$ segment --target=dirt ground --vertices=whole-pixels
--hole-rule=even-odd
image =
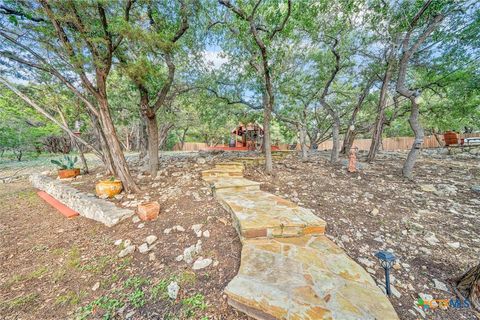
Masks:
[[[463,309],[431,310],[424,315],[414,307],[420,294],[431,295],[435,299],[452,299],[455,294],[437,289],[443,284],[448,286],[450,280],[480,262],[480,193],[472,191],[471,186],[480,185],[480,157],[465,153],[450,156],[441,154],[423,155],[416,165],[414,182],[404,179],[400,174],[405,153],[384,153],[372,164],[359,163],[362,168],[356,173],[347,173],[345,159],[342,165],[333,165],[328,162],[329,153],[319,152],[309,157],[309,162],[301,162],[295,157],[277,163],[273,177],[264,175],[262,169],[253,167],[248,168],[246,177],[263,182],[262,189],[289,199],[305,207],[313,209],[317,215],[327,222],[327,235],[345,250],[355,260],[365,267],[377,281],[384,282],[384,272],[374,255],[378,250],[388,250],[395,254],[399,262],[392,271],[394,294],[390,299],[401,319],[466,319],[477,319],[471,309]],[[366,154],[360,154],[359,160],[366,158]],[[441,282],[436,288],[434,279]]]
[[[130,218],[111,228],[94,221],[79,217],[70,220],[65,218],[41,200],[25,180],[8,184],[0,184],[0,257],[1,261],[0,278],[0,319],[114,319],[247,319],[228,306],[222,290],[238,270],[240,257],[241,244],[227,212],[218,205],[201,183],[198,168],[187,169],[177,164],[164,171],[162,179],[152,182],[147,178],[138,180],[143,187],[157,182],[159,192],[150,192],[153,201],[163,189],[162,207],[160,217],[154,222],[134,222]],[[194,224],[200,224],[211,233],[209,238],[202,237],[202,251],[200,255],[218,261],[218,265],[193,272],[191,265],[174,260],[186,247],[197,243],[198,238],[190,228]],[[115,246],[114,241],[121,239],[130,239],[133,244],[140,245],[148,235],[158,236],[157,244],[151,252],[143,255],[137,251],[124,258],[117,258],[122,246]],[[88,181],[97,179],[95,172],[72,181],[77,186],[93,193],[93,186]],[[168,299],[166,286],[175,280],[181,287],[176,301]],[[186,231],[175,231],[165,234],[164,230],[178,225],[182,226]],[[151,261],[150,253],[155,254],[155,260]],[[179,172],[175,178],[170,175],[175,172]]]
[[[161,213],[157,221],[143,223],[126,220],[111,228],[81,217],[67,220],[39,198],[26,180],[0,185],[0,311],[1,319],[93,319],[105,318],[156,319],[249,319],[227,305],[222,290],[238,270],[241,245],[229,215],[212,197],[200,178],[200,172],[229,156],[202,156],[200,162],[194,155],[162,158],[159,177],[153,180],[134,165],[134,175],[144,192],[134,196],[125,195],[111,200],[119,206],[134,208],[142,201],[156,200],[161,203]],[[348,174],[343,165],[333,165],[327,162],[328,153],[316,152],[304,163],[294,156],[275,162],[273,176],[266,176],[260,166],[247,167],[246,177],[263,183],[262,189],[280,195],[311,209],[328,223],[327,234],[379,281],[383,282],[383,271],[373,254],[379,250],[392,250],[400,261],[392,271],[394,291],[391,300],[401,319],[476,319],[471,309],[432,310],[423,315],[414,305],[420,294],[432,295],[434,299],[449,298],[454,294],[437,289],[480,260],[480,194],[471,190],[472,185],[480,185],[480,164],[478,157],[465,156],[423,155],[416,168],[414,181],[405,180],[399,175],[404,154],[384,153],[371,165],[362,164],[358,173]],[[202,237],[202,256],[218,261],[218,265],[195,271],[185,262],[174,259],[199,239],[190,228],[201,222],[211,237]],[[122,246],[115,246],[114,241],[128,239],[139,246],[149,234],[158,236],[157,245],[150,253],[154,253],[155,259],[137,251],[124,258],[117,257]],[[98,169],[68,183],[86,192],[94,193],[94,182],[108,177]],[[176,280],[181,289],[176,301],[166,297],[166,285]],[[172,231],[166,235],[164,230],[180,224],[186,231]]]

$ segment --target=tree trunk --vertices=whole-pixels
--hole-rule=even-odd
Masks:
[[[352,148],[357,132],[356,134],[355,130],[350,130],[346,132],[349,133],[347,137],[347,135],[345,136],[342,149],[342,153],[344,154],[348,154],[350,149]]]
[[[140,112],[140,119],[138,131],[138,140],[137,145],[139,152],[140,152],[139,157],[140,160],[144,159],[147,154],[148,150],[148,137],[146,123],[147,122],[144,115],[143,116],[143,112]]]
[[[473,307],[480,311],[480,262],[478,265],[473,267],[458,279],[457,279],[455,284],[456,288],[463,298],[467,298]]]
[[[148,145],[149,170],[152,179],[156,177],[158,169],[158,154],[159,150],[158,137],[159,139],[158,130],[158,126],[156,118],[156,114],[152,112],[146,117],[147,121]]]
[[[271,116],[271,100],[268,93],[264,93],[263,97],[264,111],[264,130],[263,145],[265,157],[265,169],[267,174],[271,174],[273,171],[273,166],[271,148],[270,124]]]
[[[112,157],[113,166],[119,178],[122,182],[124,187],[127,192],[139,192],[140,190],[131,176],[126,160],[121,148],[111,116],[109,112],[108,102],[105,95],[104,97],[98,99],[99,105],[99,111],[100,119],[108,148]]]
[[[130,151],[130,137],[128,128],[125,127],[124,129],[125,133],[125,147],[126,151]]]
[[[101,127],[99,120],[97,116],[89,112],[90,117],[95,136],[97,137],[100,147],[102,151],[102,161],[105,165],[108,173],[113,175],[117,175],[116,170],[114,166],[112,156],[104,133]]]
[[[337,112],[329,105],[324,102],[324,105],[328,106],[326,107],[327,111],[330,115],[332,118],[332,147],[330,163],[334,163],[338,162],[339,158],[340,146],[340,128],[341,124],[340,122],[340,118]]]
[[[335,119],[332,128],[332,144],[331,159],[331,163],[335,163],[338,162],[339,158],[340,144],[340,121],[339,119]]]
[[[79,153],[82,164],[84,169],[84,173],[87,174],[89,173],[87,162],[85,158],[84,153],[80,146],[77,142],[74,134],[68,133],[70,139],[71,145],[77,149]],[[68,124],[64,115],[61,109],[57,105],[57,112],[58,112],[64,126],[68,128]]]
[[[164,150],[168,137],[170,131],[173,127],[174,126],[172,123],[168,123],[168,122],[162,124],[159,129],[159,136],[158,140],[159,150]]]
[[[265,149],[265,171],[269,174],[273,173],[272,151],[272,141],[270,135],[270,120],[271,114],[270,109],[266,108],[263,112],[263,146]]]
[[[412,178],[412,174],[414,165],[423,143],[424,137],[424,131],[418,119],[419,115],[419,107],[414,97],[410,98],[412,106],[411,107],[411,114],[409,118],[409,122],[412,129],[414,133],[415,137],[412,147],[408,155],[402,171],[404,176],[408,178]]]
[[[392,73],[392,63],[388,63],[387,68],[385,72],[381,89],[377,111],[377,115],[373,133],[369,152],[367,156],[367,161],[372,162],[375,158],[380,146],[384,127],[385,119],[385,111],[388,94],[388,86],[391,79]]]
[[[301,148],[301,156],[302,160],[307,160],[308,156],[308,147],[306,141],[306,135],[307,137],[305,125],[301,123],[299,123],[298,126],[299,136],[299,140]]]
[[[440,147],[444,147],[444,144],[439,135],[439,134],[435,128],[434,129],[433,127],[432,132],[439,146]]]

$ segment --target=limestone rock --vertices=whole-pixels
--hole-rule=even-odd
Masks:
[[[91,289],[93,290],[91,291],[96,291],[100,286],[100,282],[96,282]]]
[[[146,237],[145,242],[149,245],[153,244],[158,238],[158,237],[154,235],[150,235]]]
[[[203,224],[194,224],[196,225],[192,225],[191,229],[193,230],[197,237],[201,237],[202,235],[201,229],[203,226]]]
[[[426,184],[424,185],[420,185],[421,190],[425,192],[436,192],[437,190],[434,185],[430,184]]]
[[[130,245],[128,246],[122,250],[120,252],[118,255],[119,258],[122,258],[134,252],[136,247],[134,246],[136,245]]]
[[[212,259],[208,258],[203,259],[205,258],[199,257],[194,263],[192,268],[194,269],[192,270],[199,270],[203,269],[207,267],[212,263]]]
[[[426,236],[424,238],[431,246],[436,245],[440,242],[439,241],[436,237],[436,235],[432,232],[428,232]]]
[[[450,291],[445,283],[442,282],[436,279],[433,279],[434,285],[435,288],[443,291],[450,292]]]
[[[114,226],[122,220],[130,217],[135,213],[128,209],[119,208],[112,202],[91,196],[87,193],[82,192],[68,185],[47,176],[36,174],[30,176],[30,181],[34,187],[46,192],[54,198],[58,200],[71,209],[77,212],[82,216],[102,223],[109,227]]]
[[[176,299],[180,288],[176,281],[172,281],[167,287],[167,293],[170,299]]]
[[[134,216],[133,218],[132,216],[132,221],[133,223],[137,223],[140,222],[140,218],[138,216]]]
[[[150,251],[150,248],[149,248],[147,243],[145,243],[141,244],[138,248],[139,252],[143,254],[144,253],[148,253],[146,252]]]
[[[455,249],[456,249],[460,248],[460,242],[448,242],[447,245],[452,248]]]

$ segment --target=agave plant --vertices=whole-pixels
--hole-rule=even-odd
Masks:
[[[73,169],[75,168],[75,164],[78,160],[77,156],[73,157],[68,156],[64,156],[64,159],[62,160],[51,160],[51,164],[52,163],[56,165],[61,169]]]

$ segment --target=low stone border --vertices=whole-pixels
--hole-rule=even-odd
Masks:
[[[112,203],[106,200],[100,199],[82,192],[57,180],[44,175],[35,174],[28,177],[34,187],[46,192],[53,197],[68,207],[77,212],[84,217],[98,221],[109,227],[114,226],[122,220],[135,215],[133,210],[119,208]]]

